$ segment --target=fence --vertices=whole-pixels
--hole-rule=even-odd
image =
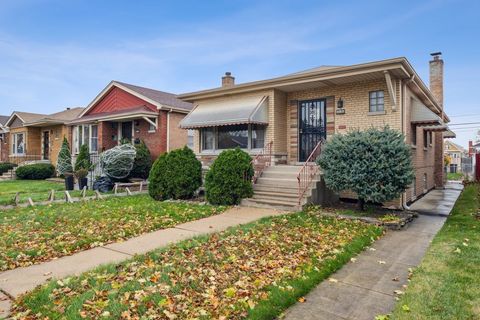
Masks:
[[[8,162],[13,163],[18,165],[30,162],[38,161],[42,160],[42,156],[41,155],[33,154],[30,154],[26,155],[10,155],[8,158]]]
[[[90,160],[92,164],[92,167],[90,171],[89,170],[89,175],[87,176],[88,180],[88,184],[89,188],[93,189],[93,184],[96,178],[102,175],[103,173],[103,168],[101,165],[100,159],[100,155],[97,153],[91,153],[90,156]],[[72,155],[72,164],[75,165],[76,159],[77,159],[78,155]]]

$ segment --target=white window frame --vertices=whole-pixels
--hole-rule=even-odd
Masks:
[[[73,153],[74,155],[78,155],[80,150],[80,148],[84,143],[85,145],[85,128],[88,128],[88,138],[87,136],[88,143],[89,153],[98,153],[98,124],[85,124],[83,125],[78,125],[74,127],[73,136]],[[95,126],[97,127],[97,150],[92,150],[92,139],[93,141],[92,132],[92,127],[96,127]],[[78,129],[82,128],[82,133],[81,135],[79,134],[80,130]]]
[[[117,145],[119,145],[121,144],[122,136],[122,123],[125,122],[131,122],[132,132],[132,134],[131,143],[134,144],[135,138],[135,120],[131,120],[133,121],[121,121],[117,122]]]
[[[17,133],[12,133],[12,155],[19,156],[25,156],[26,152],[26,132],[19,132]],[[23,153],[18,153],[17,151],[18,147],[17,144],[19,134],[23,136]]]
[[[157,129],[155,128],[158,128],[158,117],[151,118],[149,117],[148,119],[155,123],[155,126],[148,122],[147,122],[149,126],[148,131],[148,133],[155,133]]]
[[[200,152],[203,153],[217,153],[227,149],[219,149],[218,146],[218,127],[208,127],[209,130],[209,128],[213,128],[213,149],[203,149],[203,140],[204,138],[203,133],[203,129],[207,129],[208,128],[203,128],[199,129],[200,139]],[[264,149],[262,148],[252,148],[252,138],[253,140],[252,132],[252,128],[253,124],[248,124],[248,144],[247,148],[240,148],[248,152],[258,152]],[[267,125],[265,125],[264,147],[266,144],[266,136],[267,132],[266,131]]]

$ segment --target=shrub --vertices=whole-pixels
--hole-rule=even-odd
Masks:
[[[0,175],[12,169],[18,165],[12,163],[4,162],[5,163],[0,163]]]
[[[220,205],[230,205],[239,204],[242,198],[252,197],[253,192],[251,180],[254,174],[254,170],[251,161],[251,157],[245,152],[238,148],[236,149],[226,150],[221,153],[213,163],[206,176],[205,182],[206,198],[211,204]]]
[[[343,135],[334,135],[326,144],[318,162],[323,171],[326,185],[334,191],[352,190],[358,195],[359,209],[364,210],[365,201],[380,203],[395,199],[406,189],[413,180],[414,174],[412,165],[410,148],[404,141],[404,136],[398,131],[386,127],[381,130],[373,128],[363,131],[353,131]]]
[[[75,164],[75,170],[84,169],[90,170],[92,166],[90,159],[89,149],[87,145],[83,144],[80,148]]]
[[[72,163],[71,154],[68,142],[65,136],[60,150],[58,156],[56,170],[57,168],[57,173],[62,176],[66,174],[71,173],[73,172],[73,168]]]
[[[133,166],[132,170],[130,173],[130,177],[146,179],[149,175],[152,166],[152,162],[151,155],[149,150],[143,141],[135,146],[136,150],[136,155]]]
[[[171,151],[171,152],[162,154],[154,163],[149,176],[149,193],[151,197],[157,200],[174,199],[185,199],[192,198],[195,193],[202,184],[202,167],[200,161],[197,160],[192,150],[185,146],[184,148]]]
[[[38,163],[40,164],[35,164],[20,166],[16,171],[17,178],[21,179],[34,180],[41,180],[49,178],[53,176],[55,172],[55,169],[53,165],[44,163]]]

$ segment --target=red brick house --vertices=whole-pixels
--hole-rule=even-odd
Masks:
[[[97,153],[115,146],[125,139],[137,143],[144,140],[154,159],[164,152],[182,147],[188,143],[188,132],[179,128],[179,123],[192,108],[191,104],[178,99],[174,94],[115,81],[108,84],[74,121],[70,122],[71,128],[72,154],[78,154],[81,145],[88,144],[91,153]]]
[[[6,125],[7,120],[8,122],[9,116],[4,116],[0,115],[0,162],[7,162],[8,160],[8,153],[9,155],[8,146],[8,128]]]

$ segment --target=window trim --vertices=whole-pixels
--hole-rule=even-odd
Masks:
[[[369,91],[368,97],[369,101],[369,114],[374,115],[382,114],[386,114],[385,105],[385,94],[384,90],[380,89],[378,90]],[[372,99],[371,95],[376,92],[378,96],[378,92],[382,92],[383,96],[383,99],[382,108],[380,111],[378,108],[379,104],[378,101],[379,97],[377,96],[374,98],[376,103],[375,106],[375,110],[372,109]]]
[[[151,123],[147,122],[149,126],[147,132],[150,133],[155,133],[157,130]],[[148,117],[148,119],[155,123],[155,124],[158,129],[158,117],[152,117],[154,118]],[[150,128],[154,127],[153,128],[153,129]]]
[[[199,129],[200,139],[200,144],[199,148],[201,153],[206,153],[204,154],[213,153],[218,153],[232,148],[220,149],[218,147],[218,127],[216,126],[214,127],[207,127]],[[253,131],[252,127],[259,124],[247,124],[248,128],[248,148],[240,148],[243,150],[249,152],[258,152],[264,149],[264,147],[259,148],[252,148],[252,142],[253,137],[252,132]],[[204,137],[203,130],[206,129],[213,129],[213,149],[203,149],[204,143]],[[265,125],[264,138],[264,146],[266,142],[266,131],[267,125]],[[227,126],[233,126],[232,124]]]
[[[98,135],[99,129],[98,124],[94,123],[92,124],[86,124],[76,125],[73,130],[73,153],[74,155],[78,155],[80,151],[81,146],[86,143],[85,142],[84,140],[85,136],[85,132],[84,128],[88,126],[88,143],[89,153],[94,154],[98,153],[99,146],[98,141]],[[97,127],[97,138],[96,136],[97,142],[97,150],[92,150],[92,127],[96,127],[95,126]],[[80,130],[79,131],[80,126],[82,128],[81,133],[82,131],[82,135],[79,134]],[[80,145],[80,139],[82,143]],[[81,139],[80,138],[81,135]]]
[[[25,156],[26,154],[26,132],[14,132],[16,133],[12,133],[12,147],[11,151],[13,156]],[[17,137],[18,135],[22,135],[23,137],[23,153],[18,153],[17,151],[18,147],[17,142]]]

